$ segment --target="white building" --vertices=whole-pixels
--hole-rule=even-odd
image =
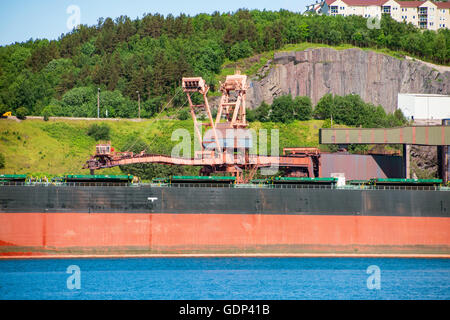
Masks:
[[[449,28],[450,22],[450,2],[416,1],[380,0],[327,0],[325,1],[319,1],[314,4],[307,6],[307,12],[315,12],[319,14],[331,15],[333,16],[340,15],[344,16],[353,15],[358,15],[367,18],[371,18],[376,17],[380,19],[383,14],[389,14],[395,20],[401,22],[411,23],[416,26],[423,29],[437,30],[441,28]]]
[[[327,12],[328,8],[325,0],[316,0],[316,2],[312,4],[306,6],[306,9],[305,14],[306,12],[311,13],[315,13],[320,15],[323,14],[327,15],[329,13]]]
[[[418,94],[400,93],[398,96],[398,109],[400,109],[408,120],[425,120],[450,119],[450,96],[433,94]]]

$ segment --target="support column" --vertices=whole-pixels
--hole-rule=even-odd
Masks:
[[[411,178],[410,167],[410,155],[411,145],[404,144],[403,147],[403,160],[405,173],[404,176],[406,179],[410,179]]]
[[[447,145],[444,145],[440,148],[443,150],[438,150],[438,152],[441,151],[441,160],[440,167],[442,174],[442,179],[445,185],[449,182],[450,178],[450,149],[448,137],[447,137],[446,141]],[[450,126],[450,119],[443,119],[442,121],[442,125],[446,126]],[[444,133],[442,133],[443,142],[444,140]]]
[[[450,177],[450,150],[449,146],[438,146],[438,160],[439,174],[439,178],[441,178],[445,184],[449,181]]]
[[[450,148],[449,146],[445,146],[443,147],[444,153],[444,175],[443,179],[445,184],[450,181]]]

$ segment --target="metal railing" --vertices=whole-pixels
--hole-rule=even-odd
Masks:
[[[36,182],[18,182],[12,181],[10,182],[0,182],[0,186],[27,186],[32,187],[36,186],[57,187],[97,187],[101,186],[114,187],[123,187],[130,186],[126,183],[108,182],[67,182],[63,183],[59,182],[40,182],[34,183]]]
[[[131,188],[135,187],[162,188],[220,188],[275,189],[315,189],[338,190],[351,190],[355,191],[360,190],[406,190],[429,191],[450,191],[450,187],[439,186],[389,185],[352,185],[340,186],[332,185],[310,184],[242,184],[238,185],[234,184],[206,183],[174,183],[170,184],[166,183],[144,183],[130,184],[106,182],[84,182],[50,183],[43,183],[17,182],[11,181],[9,182],[0,182],[0,187],[4,186],[7,187],[32,187],[36,186],[53,187],[118,187]]]
[[[363,186],[351,186],[337,187],[337,189],[350,190],[408,190],[433,191],[450,191],[450,188],[438,186],[404,186],[398,185],[400,186],[390,185],[367,185]]]
[[[175,188],[232,188],[235,186],[232,184],[222,184],[216,183],[218,184],[212,183],[173,183],[170,185],[168,185],[168,187]]]

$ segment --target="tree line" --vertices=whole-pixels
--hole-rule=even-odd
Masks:
[[[310,98],[305,96],[297,96],[294,100],[290,94],[278,97],[274,99],[271,105],[264,102],[256,109],[247,111],[247,121],[276,122],[289,123],[296,120],[308,120],[315,119],[326,120],[324,127],[330,126],[332,121],[336,124],[340,124],[349,126],[369,128],[394,127],[403,126],[408,123],[401,110],[397,109],[394,113],[386,113],[384,109],[381,105],[376,106],[370,103],[364,102],[359,95],[351,94],[343,96],[328,94],[324,95],[313,109]]]
[[[359,16],[329,16],[303,15],[284,10],[278,12],[241,9],[232,13],[199,14],[193,17],[182,15],[175,17],[171,15],[149,14],[135,20],[122,16],[116,19],[99,19],[97,25],[89,26],[83,25],[53,41],[39,39],[0,47],[0,112],[14,111],[24,107],[29,115],[96,117],[97,93],[100,87],[101,116],[120,117],[136,117],[138,96],[142,97],[142,117],[150,117],[180,89],[180,81],[183,76],[202,76],[214,91],[218,89],[214,79],[226,61],[233,61],[267,51],[280,49],[287,44],[310,42],[338,45],[346,43],[361,47],[373,47],[400,50],[417,57],[443,64],[450,64],[450,30],[422,31],[410,24],[396,22],[388,16],[382,16],[381,29],[367,29],[367,19]],[[176,99],[173,104],[183,104],[182,99]]]

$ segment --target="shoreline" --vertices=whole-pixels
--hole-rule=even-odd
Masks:
[[[270,253],[264,254],[250,253],[248,254],[103,254],[69,255],[71,254],[53,255],[46,254],[40,255],[0,255],[0,260],[30,260],[73,259],[127,259],[150,258],[404,258],[427,259],[450,259],[450,254],[355,254],[333,253],[291,253],[284,254],[280,253]]]

